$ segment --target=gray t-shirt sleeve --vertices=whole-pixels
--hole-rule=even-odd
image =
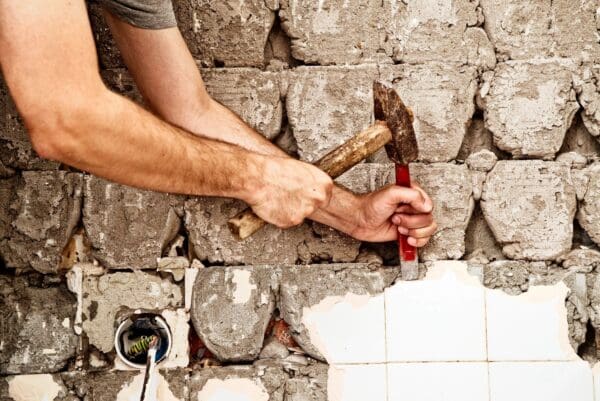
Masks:
[[[146,29],[162,29],[176,27],[177,23],[173,7],[171,0],[99,0],[100,4],[120,19],[134,26]]]

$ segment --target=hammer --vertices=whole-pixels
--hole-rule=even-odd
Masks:
[[[392,133],[392,141],[385,146],[388,158],[395,163],[396,186],[411,187],[409,164],[418,158],[418,146],[413,124],[413,114],[404,104],[395,90],[376,81],[373,88],[374,98],[374,112],[376,120],[385,120]],[[410,245],[407,240],[407,236],[399,234],[398,239],[399,256],[401,268],[402,280],[416,280],[418,276],[418,260],[416,248]]]
[[[410,187],[410,177],[408,167],[408,163],[415,160],[418,154],[416,138],[412,124],[412,112],[403,104],[397,92],[376,81],[373,90],[374,101],[375,123],[323,157],[314,164],[334,179],[377,151],[385,145],[389,158],[396,163],[396,184]],[[229,220],[228,225],[231,231],[241,239],[245,239],[252,235],[267,223],[254,214],[251,209],[247,208]],[[403,277],[411,277],[417,272],[418,265],[415,248],[408,244],[406,236],[400,235],[398,240],[400,249],[400,259],[402,263]]]

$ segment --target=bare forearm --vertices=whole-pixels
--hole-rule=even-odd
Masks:
[[[225,141],[265,155],[274,156],[289,157],[286,153],[250,127],[232,112],[217,102],[211,99],[207,110],[194,123],[190,123],[189,126],[193,132],[206,137],[219,138]],[[356,228],[356,222],[353,211],[357,210],[360,198],[339,186],[335,186],[330,201],[328,205],[314,212],[309,218],[349,234]]]
[[[223,196],[247,200],[250,191],[246,188],[253,184],[251,177],[260,175],[258,170],[262,156],[231,144],[192,135],[161,120],[132,102],[117,95],[107,92],[99,102],[100,106],[90,111],[72,126],[70,135],[65,135],[67,142],[62,144],[61,161],[110,180],[129,185],[157,191],[196,195]]]

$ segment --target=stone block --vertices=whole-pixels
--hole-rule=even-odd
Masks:
[[[428,164],[416,163],[411,165],[411,178],[421,185],[431,198],[434,205],[434,217],[438,225],[438,230],[432,237],[427,245],[419,250],[419,258],[424,261],[431,260],[458,259],[462,257],[465,251],[465,232],[469,223],[474,206],[472,190],[471,173],[465,165],[460,165],[441,163]]]
[[[72,401],[73,399],[64,384],[59,374],[33,374],[29,375],[7,376],[0,378],[0,401],[17,401],[34,400],[57,401]]]
[[[286,380],[287,376],[281,368],[275,365],[264,365],[260,367],[248,365],[244,366],[213,367],[194,371],[189,379],[189,395],[191,400],[232,400],[236,399],[254,401],[283,401]]]
[[[217,198],[202,198],[188,199],[185,204],[185,225],[195,256],[202,261],[206,261],[211,264],[222,263],[229,265],[275,264],[294,264],[299,260],[309,264],[313,259],[346,262],[353,261],[358,254],[360,242],[346,235],[325,227],[316,225],[312,229],[312,222],[284,230],[268,224],[252,236],[242,241],[233,235],[227,227],[227,220],[246,207],[244,203],[233,199]]]
[[[374,61],[387,58],[380,45],[383,41],[384,33],[381,27],[384,20],[384,10],[381,2],[370,0],[362,0],[318,2],[307,0],[280,0],[280,8],[279,15],[282,21],[282,28],[291,39],[292,54],[294,58],[301,60],[308,64],[328,65],[333,64],[355,64]]]
[[[484,102],[486,127],[493,132],[495,144],[501,149],[510,153],[515,157],[553,158],[562,145],[566,133],[579,107],[573,87],[573,75],[568,65],[552,61],[519,61],[502,63],[498,65],[490,82],[483,84],[482,97]]]
[[[303,160],[314,162],[332,149],[340,145],[353,136],[369,126],[373,121],[373,99],[372,90],[373,82],[378,76],[377,66],[373,65],[366,66],[336,67],[298,67],[290,76],[290,82],[286,99],[286,104],[288,119],[297,143],[299,156]]]
[[[471,67],[437,63],[431,63],[424,65],[381,66],[381,79],[391,83],[407,106],[412,109],[415,119],[413,124],[415,129],[419,150],[419,161],[438,162],[449,161],[456,158],[475,110],[474,99],[477,88],[477,76],[475,68]]]
[[[144,371],[116,371],[100,372],[68,372],[61,375],[66,386],[81,399],[92,401],[124,401],[139,400],[144,380]],[[187,401],[186,387],[187,371],[183,369],[163,370],[157,370],[156,381],[156,399],[163,401]]]
[[[87,335],[90,344],[106,354],[114,349],[114,333],[117,325],[118,313],[123,311],[140,309],[158,311],[168,308],[183,308],[183,292],[181,286],[175,284],[168,279],[162,279],[156,275],[144,273],[140,271],[132,272],[119,272],[107,274],[100,276],[83,276],[82,298],[83,330]]]
[[[590,237],[596,244],[600,245],[600,163],[594,163],[585,170],[586,174],[589,178],[588,186],[582,201],[580,202],[577,217],[579,223],[584,229]]]
[[[266,330],[275,308],[275,299],[279,287],[280,269],[274,266],[228,267],[218,266],[199,270],[193,289],[191,316],[196,332],[210,351],[220,360],[231,362],[253,361],[261,351]]]
[[[399,2],[387,0],[383,2],[389,21],[385,26],[386,36],[386,42],[383,47],[392,47],[394,60],[414,64],[429,62],[453,62],[480,66],[486,69],[492,69],[496,61],[493,47],[487,36],[486,32],[480,27],[483,23],[483,16],[478,2],[466,0],[444,0],[432,2],[413,0]]]
[[[76,310],[75,298],[68,291],[64,285],[52,286],[40,288],[29,282],[26,277],[14,277],[0,276],[0,345],[0,375],[15,374],[48,373],[57,372],[66,368],[69,361],[75,357],[78,343],[78,339],[73,329]]]
[[[157,268],[157,259],[162,256],[163,251],[179,230],[182,199],[173,195],[141,190],[114,183],[92,176],[85,177],[84,192],[83,223],[92,248],[92,254],[104,266],[110,268]]]
[[[191,0],[174,2],[176,12],[180,30],[194,57],[199,60],[204,67],[235,67],[239,66],[254,67],[263,67],[265,63],[264,54],[269,34],[275,20],[276,0],[251,0],[242,2],[235,0],[213,1]]]
[[[9,168],[33,170],[56,170],[60,167],[58,162],[51,161],[40,158],[33,149],[22,120],[11,97],[8,89],[0,73],[0,116],[3,116],[0,120],[0,163]]]
[[[365,264],[332,264],[328,265],[318,265],[292,266],[284,268],[280,288],[280,303],[279,307],[282,317],[290,326],[291,333],[300,346],[311,356],[320,360],[324,360],[316,345],[311,343],[308,331],[303,322],[303,314],[305,310],[319,303],[329,296],[344,296],[348,293],[359,295],[374,295],[382,293],[385,288],[391,284],[399,273],[397,269],[383,269],[372,270]]]
[[[569,166],[561,163],[530,160],[531,161],[499,161],[488,175],[483,191],[481,205],[485,217],[496,239],[502,247],[504,255],[512,259],[551,260],[570,250],[573,232],[573,222],[576,206],[576,195],[571,179]]]
[[[23,269],[32,268],[43,273],[59,272],[61,265],[61,254],[80,218],[82,191],[82,175],[75,173],[68,173],[64,171],[30,171],[8,179],[0,180],[0,255],[8,267]]]
[[[284,90],[280,74],[271,72],[262,72],[256,69],[203,69],[202,74],[207,90],[212,97],[239,115],[242,119],[268,139],[274,139],[281,131],[283,109],[282,98]]]
[[[510,59],[514,60],[544,57],[570,57],[582,60],[591,60],[596,59],[600,53],[599,45],[597,39],[597,3],[588,1],[576,1],[564,0],[525,2],[517,0],[481,0],[480,4],[485,18],[485,29],[496,50],[498,58],[502,60]]]

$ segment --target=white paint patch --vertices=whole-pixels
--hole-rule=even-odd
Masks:
[[[269,395],[262,384],[246,378],[237,378],[228,380],[212,379],[208,380],[204,387],[197,395],[197,401],[269,401]]]
[[[185,305],[185,309],[189,311],[191,308],[193,288],[199,269],[197,268],[192,267],[185,269],[184,278]]]
[[[9,388],[8,391],[8,395],[15,401],[53,401],[59,394],[63,390],[63,386],[59,385],[50,374],[41,374],[39,375],[26,375],[14,376],[11,378],[7,379]]]
[[[70,326],[70,320],[67,316],[65,319],[63,319],[62,323],[61,323],[64,328],[69,328]]]
[[[251,282],[251,272],[244,270],[233,270],[233,276],[232,281],[235,285],[234,291],[232,295],[234,303],[237,304],[241,304],[245,303],[249,301],[253,290],[257,290],[257,286]]]
[[[161,367],[168,368],[182,367],[183,368],[187,367],[189,360],[189,343],[188,339],[189,331],[189,312],[184,309],[178,309],[176,310],[164,310],[161,314],[165,319],[171,331],[172,339],[171,349],[169,354],[166,359],[160,365]]]
[[[57,353],[58,352],[54,349],[52,349],[46,348],[48,349],[43,349],[42,352],[43,355],[53,355]]]
[[[115,401],[140,401],[140,399],[144,377],[144,372],[142,371],[139,375],[135,376],[131,382],[125,384],[118,393]],[[156,388],[155,389],[156,398],[147,398],[143,401],[180,401],[171,391],[168,383],[159,372],[155,376],[157,380],[155,384]]]
[[[349,294],[344,296],[328,297],[312,307],[303,309],[302,322],[308,331],[311,343],[318,349],[328,362],[332,364],[347,363],[366,363],[385,362],[385,325],[384,298],[383,293],[377,296]]]

